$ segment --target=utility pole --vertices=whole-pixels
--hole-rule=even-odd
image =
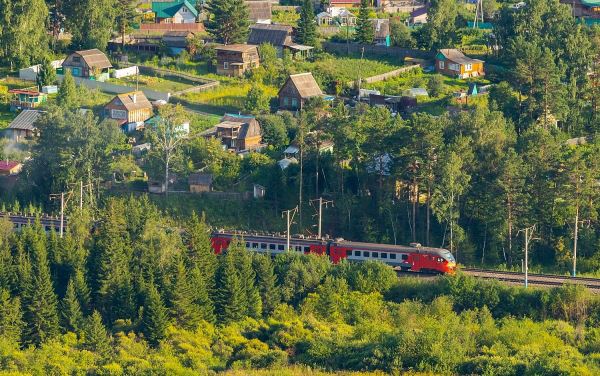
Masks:
[[[475,15],[474,24],[473,23],[473,28],[478,28],[479,23],[480,19],[482,24],[484,20],[483,9],[483,5],[482,0],[477,0]]]
[[[331,200],[325,200],[321,197],[318,198],[320,199],[311,200],[311,203],[316,202],[318,202],[319,207],[318,208],[318,238],[321,239],[322,237],[322,213],[323,207],[324,205],[326,209],[330,203],[333,207],[333,201]]]
[[[529,287],[528,286],[528,257],[529,245],[531,241],[536,240],[539,238],[534,238],[533,235],[535,231],[535,225],[532,226],[528,227],[519,231],[524,233],[525,247],[525,251],[524,272],[524,276],[525,276],[524,280],[525,288]]]
[[[295,207],[295,208],[288,210],[283,211],[282,214],[282,218],[285,214],[287,218],[286,223],[286,229],[287,227],[286,234],[287,243],[286,246],[286,251],[290,251],[290,232],[291,222],[292,222],[295,215],[298,211],[298,206]]]
[[[60,198],[60,208],[61,206],[60,213],[60,225],[59,232],[60,238],[62,238],[64,233],[64,211],[66,203],[65,200],[65,193],[63,192],[59,194],[51,194],[50,197],[51,200],[56,200]]]

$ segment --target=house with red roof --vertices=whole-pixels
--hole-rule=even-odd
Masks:
[[[23,167],[23,166],[20,162],[14,161],[4,160],[0,160],[0,176],[11,176],[18,175],[21,171]]]

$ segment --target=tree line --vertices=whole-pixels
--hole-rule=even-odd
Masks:
[[[242,239],[235,240],[224,254],[215,255],[210,245],[209,230],[203,218],[194,217],[181,223],[163,214],[145,199],[128,198],[106,200],[98,212],[80,211],[69,218],[69,226],[62,239],[55,232],[45,233],[39,223],[15,233],[7,219],[0,220],[0,352],[7,372],[70,374],[77,372],[107,374],[159,373],[176,374],[206,373],[235,369],[285,369],[291,364],[333,371],[340,370],[399,372],[408,370],[441,374],[488,373],[520,374],[559,373],[593,374],[599,370],[593,359],[598,352],[597,322],[600,318],[599,300],[583,289],[575,286],[545,290],[515,288],[459,275],[432,280],[398,278],[392,268],[377,262],[331,264],[326,256],[285,253],[275,257],[247,252]]]

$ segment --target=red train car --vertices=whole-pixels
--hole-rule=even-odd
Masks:
[[[290,242],[290,251],[307,254],[311,253],[321,255],[326,254],[334,264],[344,259],[354,262],[363,262],[369,260],[377,260],[404,271],[442,273],[454,273],[456,266],[456,262],[453,256],[447,249],[424,247],[416,243],[409,246],[404,246],[355,242],[347,241],[342,239],[328,240],[306,237],[291,237]],[[215,253],[219,254],[226,250],[232,240],[237,237],[245,244],[246,250],[274,255],[286,252],[287,239],[283,236],[275,235],[265,235],[218,231],[211,234],[211,242]]]

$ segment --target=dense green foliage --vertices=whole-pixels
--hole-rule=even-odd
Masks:
[[[206,29],[213,37],[217,42],[225,44],[245,43],[249,30],[249,19],[247,6],[243,0],[209,0],[206,5],[208,12],[211,14],[206,22]]]
[[[317,28],[316,19],[313,7],[313,2],[310,0],[304,0],[301,10],[296,31],[298,42],[302,44],[311,46],[315,46],[317,38]]]
[[[548,290],[515,288],[460,275],[427,280],[397,277],[392,269],[378,262],[331,264],[326,257],[285,253],[274,257],[248,253],[240,242],[234,242],[223,256],[212,253],[206,224],[195,216],[182,228],[143,199],[110,199],[99,213],[99,224],[92,233],[85,230],[90,224],[85,212],[75,213],[63,238],[54,233],[46,235],[38,224],[13,234],[7,220],[0,219],[0,356],[5,371],[37,374],[71,374],[75,373],[118,374],[153,373],[183,375],[235,369],[270,368],[277,370],[292,364],[333,371],[342,370],[397,372],[409,370],[439,374],[564,374],[592,375],[598,373],[600,300],[583,289],[575,286]]]

